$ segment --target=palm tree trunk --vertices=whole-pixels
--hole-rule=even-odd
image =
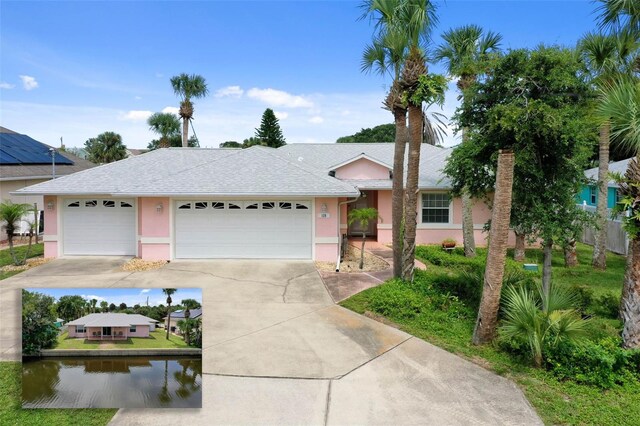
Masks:
[[[167,341],[169,338],[169,334],[171,326],[170,325],[171,315],[170,304],[168,304],[167,322],[166,337]]]
[[[393,271],[394,277],[399,278],[402,276],[403,233],[404,193],[404,160],[407,141],[408,137],[407,121],[407,110],[399,107],[394,107],[393,110],[396,132],[395,137],[394,158],[392,188],[392,235],[393,257]]]
[[[565,267],[570,268],[578,266],[578,261],[576,247],[576,241],[573,237],[565,243],[564,250]]]
[[[515,239],[514,260],[517,262],[524,262],[525,258],[525,239],[526,235],[523,233],[521,233],[516,230],[515,233]]]
[[[542,286],[543,292],[545,296],[546,301],[549,294],[551,285],[552,275],[552,257],[553,241],[550,237],[543,242],[543,259],[542,282]]]
[[[413,282],[415,258],[415,246],[417,222],[417,202],[419,190],[418,187],[420,156],[423,132],[422,130],[423,122],[423,114],[421,106],[410,105],[408,108],[409,126],[409,133],[410,133],[407,175],[404,230],[404,247],[402,263],[402,278],[407,281]]]
[[[596,219],[597,229],[595,235],[595,241],[592,262],[592,266],[597,269],[606,269],[606,253],[607,231],[607,221],[608,175],[608,171],[610,135],[610,124],[606,123],[600,126],[599,145],[598,189],[598,197],[596,211]]]
[[[462,227],[464,251],[465,257],[476,257],[476,250],[474,234],[474,226],[472,213],[473,205],[472,199],[466,186],[462,191],[461,197],[462,203]]]
[[[620,313],[623,323],[622,337],[623,339],[623,347],[630,349],[636,349],[640,348],[640,236],[636,236],[629,244],[629,251],[627,259],[627,265],[624,279]]]
[[[182,142],[182,147],[184,148],[188,147],[188,135],[189,123],[189,119],[184,117],[183,121],[183,125]]]
[[[490,342],[496,335],[498,312],[499,308],[502,283],[504,275],[510,220],[514,166],[515,155],[512,151],[501,150],[499,154],[490,233],[490,242],[485,270],[483,291],[472,341],[476,345]]]
[[[19,266],[20,264],[16,254],[15,251],[13,244],[13,238],[14,234],[13,231],[11,231],[7,230],[7,234],[9,249],[9,251],[14,263],[14,265]]]
[[[364,258],[364,254],[365,246],[366,236],[365,232],[363,232],[362,237],[361,256],[359,267],[359,269],[363,270]]]

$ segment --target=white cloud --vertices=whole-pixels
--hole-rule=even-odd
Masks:
[[[140,100],[143,98],[140,96],[135,96],[134,99],[136,100]]]
[[[100,296],[94,295],[82,295],[80,296],[86,300],[96,299],[98,302],[105,301],[106,299]]]
[[[144,289],[142,290],[141,290],[140,294],[143,294],[148,293],[152,290],[150,289]]]
[[[308,121],[313,124],[320,124],[324,122],[324,119],[320,116],[313,116],[315,117],[311,117]]]
[[[170,113],[175,115],[179,115],[179,108],[175,107],[167,106],[161,111],[164,113]]]
[[[5,82],[0,82],[0,89],[13,89],[15,86],[12,84]]]
[[[288,118],[289,114],[286,112],[274,111],[274,114],[278,120],[283,120],[287,118]]]
[[[244,92],[245,91],[238,86],[227,86],[216,91],[215,95],[214,96],[218,98],[223,97],[234,97],[238,98],[242,96]]]
[[[341,116],[345,117],[350,115],[351,113],[351,111],[347,110],[345,110],[341,112]]]
[[[152,111],[136,110],[132,110],[125,113],[127,114],[122,115],[122,119],[124,120],[133,121],[142,121],[146,120],[152,115]]]
[[[21,79],[23,86],[24,89],[28,91],[32,90],[38,87],[39,85],[35,78],[31,76],[25,75],[20,75],[19,78]]]
[[[253,88],[247,92],[248,97],[259,100],[271,106],[294,108],[311,108],[315,105],[311,101],[301,96],[293,95],[283,91],[269,88],[265,89]]]

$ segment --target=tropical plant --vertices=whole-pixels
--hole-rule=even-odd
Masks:
[[[148,118],[147,123],[150,127],[148,128],[160,136],[158,146],[161,148],[166,148],[171,146],[170,137],[180,134],[180,121],[173,113],[155,113]]]
[[[60,297],[57,304],[56,309],[59,317],[63,319],[67,322],[77,319],[84,315],[86,303],[85,299],[78,295],[65,295]]]
[[[255,130],[255,137],[261,140],[265,146],[276,148],[286,145],[286,141],[281,130],[278,119],[272,109],[268,108],[263,112],[260,127]]]
[[[190,299],[184,299],[179,303],[186,309],[200,309],[201,305],[197,300],[189,298]]]
[[[369,222],[377,220],[378,216],[378,211],[374,208],[362,208],[358,209],[353,209],[349,211],[347,220],[349,226],[356,222],[359,224],[360,229],[362,229],[362,237],[361,256],[359,266],[360,269],[363,269],[364,261],[364,252],[366,237],[366,228],[368,230]]]
[[[178,289],[172,288],[166,288],[162,289],[162,291],[167,297],[166,301],[167,303],[167,309],[166,332],[166,338],[168,341],[171,325],[171,306],[172,300],[171,295],[175,294],[177,290]]]
[[[115,162],[123,159],[127,157],[126,147],[123,143],[120,135],[111,131],[107,131],[97,136],[97,137],[88,139],[84,144],[87,155],[87,159],[92,162],[100,164]]]
[[[9,247],[9,251],[15,266],[24,265],[30,253],[33,232],[30,232],[29,241],[29,245],[25,253],[23,258],[18,258],[14,248],[13,241],[17,227],[22,220],[33,208],[33,206],[26,204],[14,204],[10,199],[5,202],[0,203],[0,223],[4,223]]]
[[[467,25],[446,31],[442,36],[444,42],[435,50],[434,59],[439,62],[443,62],[449,75],[458,77],[457,85],[462,99],[471,85],[475,83],[479,74],[483,74],[487,70],[490,57],[497,52],[502,39],[501,35],[491,32],[484,33],[483,29],[476,25]],[[472,214],[472,199],[468,188],[463,188],[460,192],[462,203],[462,213],[463,243],[465,256],[470,257],[475,256],[474,224]],[[462,143],[468,143],[465,129],[462,127]]]
[[[569,291],[559,286],[552,285],[547,295],[539,284],[536,293],[523,286],[513,286],[505,289],[504,306],[503,310],[505,318],[500,329],[501,337],[527,346],[536,367],[541,367],[547,353],[561,344],[566,343],[575,343],[585,337],[587,321],[582,319],[578,311],[574,309],[576,302],[575,296]]]
[[[512,193],[514,174],[515,157],[512,151],[500,151],[498,157],[498,163],[495,184],[495,193],[492,210],[491,227],[489,233],[489,247],[485,269],[483,289],[475,327],[472,339],[473,343],[477,345],[490,342],[495,336],[503,281],[505,268],[512,201]]]
[[[598,7],[599,17],[599,21],[601,29],[609,28],[618,31],[629,31],[636,34],[640,34],[640,4],[635,0],[598,0],[602,4]]]
[[[608,87],[612,81],[623,75],[627,75],[631,72],[633,63],[632,58],[634,53],[640,45],[637,39],[628,32],[621,32],[617,34],[606,35],[595,33],[590,33],[583,37],[578,44],[578,49],[596,87]],[[596,212],[596,228],[594,248],[592,260],[593,267],[599,269],[606,269],[607,212],[608,168],[610,149],[610,122],[604,119],[600,126],[598,149],[598,177],[597,184],[598,190]]]
[[[179,114],[183,121],[182,146],[187,148],[189,139],[188,135],[189,123],[193,118],[194,107],[191,99],[203,98],[208,94],[208,90],[205,78],[197,74],[188,75],[185,72],[171,78],[170,82],[174,91],[175,95],[181,98]]]
[[[98,300],[94,298],[89,301],[91,306],[92,313],[95,313],[96,309],[96,307]]]
[[[100,301],[100,305],[101,311],[102,313],[106,313],[108,312],[108,308],[109,306],[108,302],[103,300],[104,301]]]
[[[28,355],[36,354],[42,349],[52,348],[56,341],[57,334],[57,330],[54,324],[56,320],[56,316],[54,306],[54,299],[50,296],[35,292],[32,292],[22,289],[22,348],[23,354]]]
[[[622,199],[613,213],[628,212],[624,219],[624,225],[630,239],[627,261],[620,307],[620,315],[623,321],[623,347],[628,348],[640,348],[640,81],[631,79],[620,79],[601,91],[601,101],[598,108],[598,113],[601,118],[609,118],[611,125],[613,138],[636,156],[629,163],[624,178],[620,178],[619,187]]]
[[[236,141],[225,141],[218,146],[221,148],[242,148],[242,144]]]

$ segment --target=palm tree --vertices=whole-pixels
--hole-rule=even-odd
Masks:
[[[467,25],[455,29],[451,29],[443,34],[444,43],[437,47],[434,56],[434,60],[444,63],[449,75],[458,77],[457,86],[461,93],[460,100],[464,97],[465,93],[476,80],[478,75],[485,72],[487,63],[491,53],[497,52],[502,39],[501,35],[491,32],[484,33],[483,29],[476,25]],[[462,220],[464,253],[467,258],[476,256],[473,224],[471,195],[466,187],[461,191],[462,207]],[[467,143],[468,136],[466,130],[462,128],[462,143]]]
[[[171,146],[170,140],[171,136],[175,135],[180,133],[180,123],[178,118],[174,114],[168,113],[153,113],[146,122],[150,126],[150,130],[160,135],[159,148],[166,148]]]
[[[181,98],[179,114],[183,121],[182,144],[183,147],[188,147],[188,131],[189,121],[192,120],[194,110],[191,98],[204,98],[208,93],[208,88],[204,77],[195,74],[189,75],[185,73],[181,73],[180,75],[172,77],[170,81],[175,94]]]
[[[501,290],[504,274],[512,199],[512,193],[515,157],[513,152],[501,150],[498,157],[495,191],[492,210],[491,227],[489,233],[489,247],[485,269],[483,289],[478,315],[473,335],[472,342],[477,345],[490,342],[495,336],[496,332]]]
[[[640,4],[635,0],[599,0],[601,4],[598,8],[600,25],[601,29],[610,28],[617,31],[619,30],[635,32],[636,34],[640,33]]]
[[[171,306],[172,300],[171,295],[175,293],[178,289],[170,288],[164,288],[166,289],[162,289],[162,291],[167,297],[166,301],[167,303],[167,323],[166,337],[167,341],[169,338],[169,334],[171,326],[170,319],[171,321]]]
[[[4,223],[9,247],[10,254],[15,265],[17,266],[25,264],[26,260],[29,255],[31,247],[31,235],[29,239],[29,246],[23,259],[18,258],[13,245],[13,240],[16,229],[22,219],[33,207],[28,204],[15,204],[9,200],[0,204],[0,223]]]
[[[631,63],[632,54],[638,47],[638,41],[628,33],[621,33],[617,35],[605,35],[593,33],[588,33],[579,43],[578,48],[588,68],[594,79],[594,83],[599,87],[605,86],[622,74],[628,74],[632,68]],[[607,211],[608,169],[610,141],[610,124],[606,119],[600,126],[599,142],[598,191],[596,214],[597,231],[595,235],[594,248],[592,262],[593,267],[606,270]]]
[[[597,112],[601,119],[610,120],[613,140],[619,143],[629,151],[634,153],[635,158],[630,161],[624,178],[620,185],[620,192],[623,197],[621,209],[630,212],[625,220],[625,227],[630,236],[629,250],[621,300],[620,315],[623,321],[623,329],[622,334],[624,348],[640,348],[640,81],[636,78],[621,78],[601,89],[600,94],[601,100]]]
[[[108,306],[109,306],[108,302],[103,300],[103,301],[100,302],[100,306],[101,310],[102,313],[106,313],[108,310]]]
[[[98,302],[96,298],[90,300],[91,309],[92,313],[95,313],[97,302]]]
[[[377,220],[378,216],[378,211],[374,208],[363,208],[359,209],[354,209],[349,212],[348,217],[348,225],[351,226],[354,222],[358,222],[362,231],[363,229],[362,236],[361,257],[360,261],[359,268],[363,270],[364,258],[364,253],[366,237],[366,232],[364,231],[368,228],[370,220],[371,221]]]

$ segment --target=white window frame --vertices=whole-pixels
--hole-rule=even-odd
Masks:
[[[589,194],[590,200],[589,198],[590,204],[595,205],[597,204],[597,192],[596,187],[592,186],[590,186],[589,189]]]
[[[424,191],[426,192],[421,192],[419,202],[419,218],[418,225],[422,228],[450,226],[453,222],[453,199],[450,193],[446,191]],[[423,200],[426,195],[435,195],[438,194],[442,194],[447,195],[449,199],[448,212],[448,222],[425,222],[423,216],[423,211],[426,209],[436,209],[434,208],[427,208],[423,206]],[[442,207],[437,209],[443,209]]]
[[[130,325],[129,329],[129,333],[136,333],[137,331],[136,327],[138,326],[134,325]]]
[[[86,333],[86,329],[84,325],[77,325],[75,326],[76,332],[76,334],[82,334]],[[80,331],[81,330],[83,331]]]

